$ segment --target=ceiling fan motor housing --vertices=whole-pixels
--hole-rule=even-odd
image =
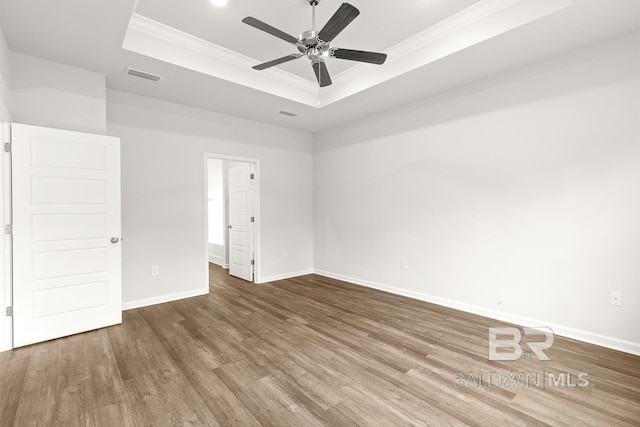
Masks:
[[[330,48],[328,43],[323,41],[318,38],[318,31],[309,30],[299,34],[297,46],[299,52],[307,56],[311,59],[316,59],[324,54],[328,54]]]

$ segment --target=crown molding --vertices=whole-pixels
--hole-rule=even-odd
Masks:
[[[326,106],[364,90],[429,64],[467,48],[500,35],[575,4],[575,0],[483,0],[401,42],[387,50],[388,59],[384,66],[373,68],[364,64],[359,64],[344,71],[333,78],[334,91],[321,92],[321,105]]]
[[[320,89],[315,83],[277,68],[272,68],[258,72],[250,68],[260,62],[249,57],[134,13],[131,18],[123,43],[123,48],[156,59],[268,93],[313,107],[321,108],[477,44],[573,5],[576,0],[483,0],[401,42],[387,50],[388,60],[382,67],[376,67],[360,63],[333,77],[333,85]]]
[[[314,107],[318,106],[319,89],[315,83],[277,68],[272,68],[259,73],[250,68],[260,62],[249,57],[171,27],[135,13],[131,17],[123,42],[122,48],[153,58],[245,86],[253,88]]]

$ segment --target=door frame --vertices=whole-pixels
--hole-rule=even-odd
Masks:
[[[209,249],[208,198],[208,159],[214,159],[228,161],[248,163],[253,165],[254,180],[253,185],[253,210],[255,218],[253,225],[253,235],[254,259],[255,261],[253,279],[254,284],[260,283],[261,273],[261,253],[260,249],[261,235],[261,209],[260,196],[261,192],[260,165],[260,159],[248,158],[211,153],[204,153],[203,170],[204,188],[203,197],[205,230],[204,235],[204,250],[206,289],[209,290],[209,259],[208,255]]]
[[[11,197],[12,193],[11,178],[11,153],[5,152],[4,147],[0,147],[2,155],[0,166],[0,186],[2,190],[1,213],[2,222],[1,227],[2,238],[0,254],[2,254],[1,260],[0,273],[3,285],[0,289],[0,315],[2,319],[0,326],[3,330],[0,334],[0,352],[13,349],[13,317],[5,316],[5,308],[13,305],[12,300],[13,281],[12,278],[12,236],[4,233],[4,226],[12,223],[12,214]],[[10,136],[11,132],[11,121],[0,121],[1,128],[0,133],[2,145],[11,142]]]

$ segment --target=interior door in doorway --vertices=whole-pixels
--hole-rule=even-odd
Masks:
[[[14,347],[22,346],[120,323],[122,316],[121,276],[120,143],[118,138],[25,125],[12,124],[13,252],[13,281]]]
[[[253,208],[252,164],[246,163],[228,168],[229,216],[229,274],[248,281],[253,281],[253,224],[252,220]]]

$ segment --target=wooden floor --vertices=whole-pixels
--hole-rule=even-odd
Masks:
[[[200,425],[346,426],[457,425],[512,426],[517,425],[640,426],[640,358],[630,355],[557,337],[547,362],[525,357],[516,362],[488,362],[487,357],[487,327],[502,325],[493,320],[320,277],[308,276],[260,286],[229,278],[224,270],[212,266],[210,295],[124,312],[124,324],[0,354],[0,426],[165,426]],[[578,387],[580,372],[588,374],[588,386]],[[537,375],[552,375],[554,380],[535,380]],[[473,382],[479,372],[483,374],[481,383]]]

